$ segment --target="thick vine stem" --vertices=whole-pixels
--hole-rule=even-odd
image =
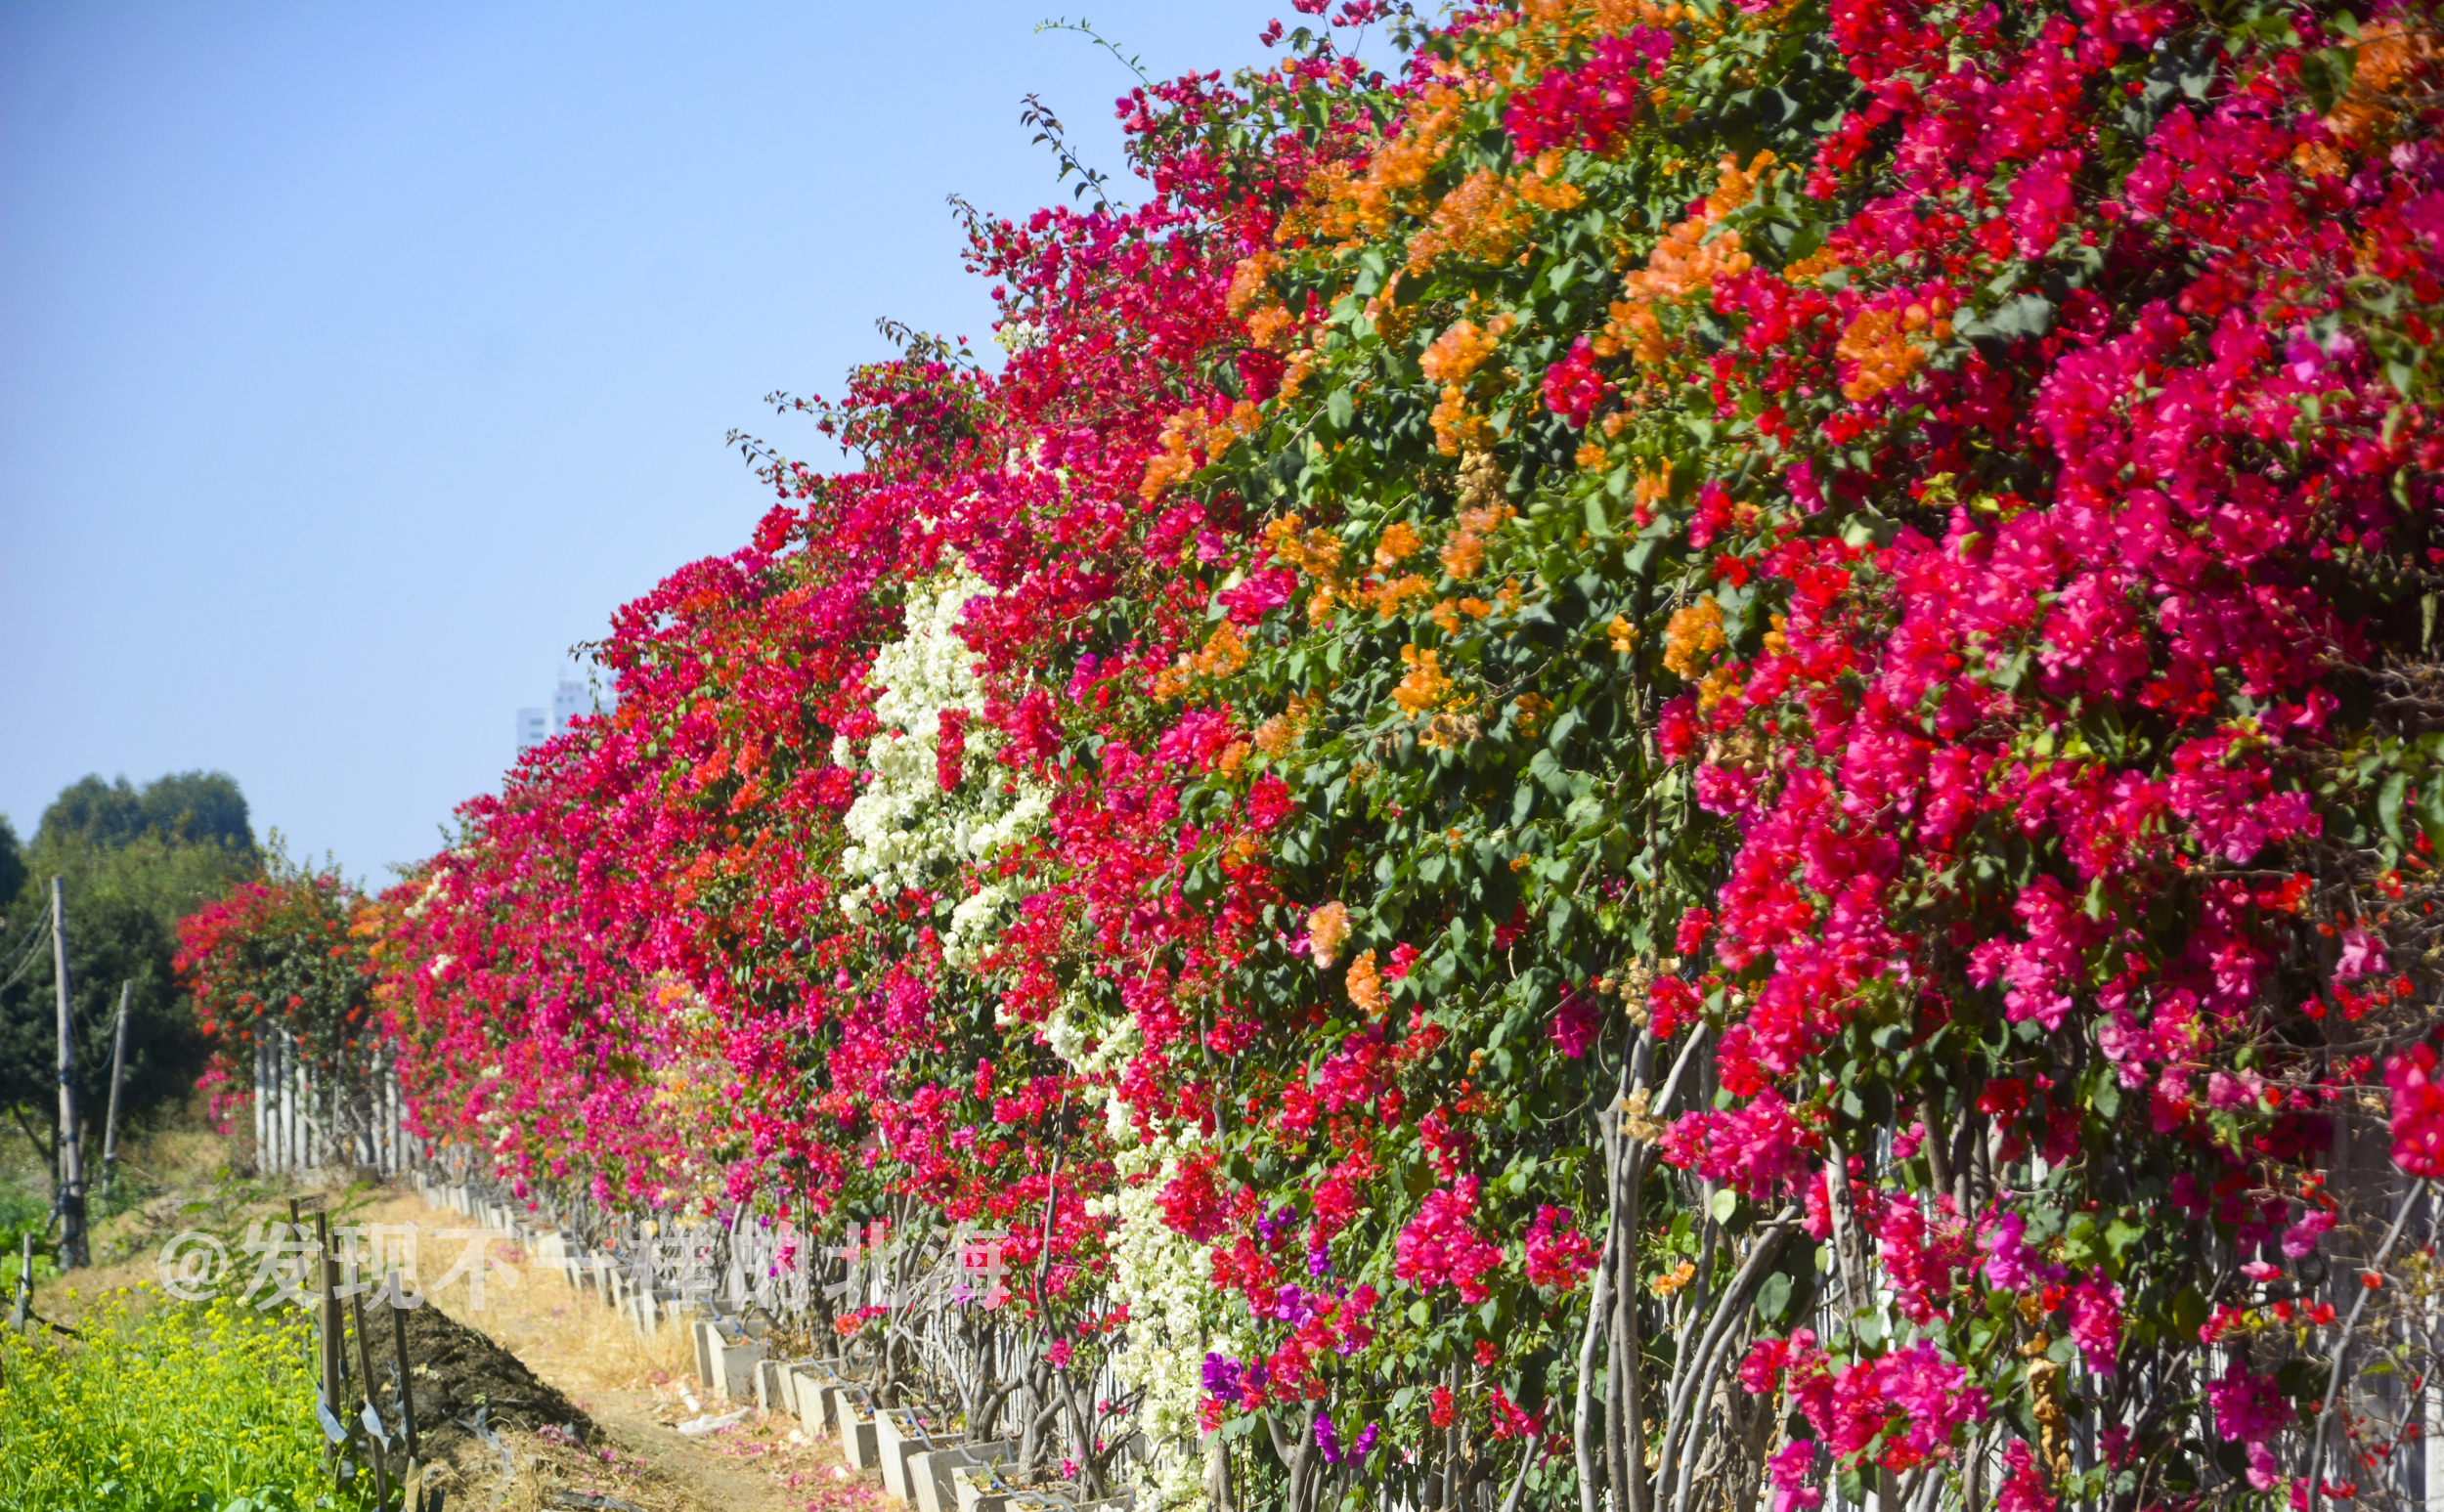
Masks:
[[[1748,1300],[1796,1226],[1799,1210],[1788,1207],[1768,1225],[1719,1303],[1696,1352],[1678,1372],[1653,1482],[1657,1505],[1669,1504],[1673,1512],[1686,1512],[1692,1480],[1681,1462],[1694,1460],[1680,1450],[1681,1431],[1692,1419],[1692,1406],[1701,1410],[1723,1364],[1731,1333],[1745,1321]]]

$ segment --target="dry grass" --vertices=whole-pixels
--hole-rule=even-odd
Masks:
[[[474,1306],[464,1281],[432,1298],[452,1317],[481,1330],[546,1379],[576,1397],[593,1391],[640,1389],[693,1371],[693,1347],[683,1327],[668,1323],[650,1337],[640,1334],[624,1315],[603,1305],[592,1292],[569,1287],[556,1267],[541,1263],[514,1245],[498,1245],[492,1252],[503,1262],[491,1271],[480,1309]],[[449,1267],[461,1241],[432,1238],[443,1229],[473,1227],[475,1222],[451,1211],[428,1206],[412,1191],[392,1193],[351,1217],[370,1224],[415,1224],[425,1236],[421,1267],[428,1286]]]

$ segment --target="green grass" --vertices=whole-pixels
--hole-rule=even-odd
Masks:
[[[225,1298],[182,1304],[149,1287],[108,1293],[84,1313],[81,1339],[62,1338],[38,1327],[26,1337],[0,1331],[0,1512],[94,1507],[128,1512],[299,1512],[308,1508],[356,1508],[364,1503],[331,1490],[315,1416],[310,1334],[302,1314],[286,1309],[268,1315]]]
[[[22,1239],[28,1234],[32,1236],[33,1270],[37,1282],[56,1274],[49,1231],[50,1211],[47,1199],[40,1195],[0,1183],[0,1295],[13,1303],[20,1275]]]

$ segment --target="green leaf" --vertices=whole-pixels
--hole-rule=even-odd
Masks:
[[[1777,1272],[1768,1277],[1760,1289],[1757,1304],[1759,1315],[1769,1322],[1781,1322],[1789,1305],[1793,1290],[1792,1277],[1786,1273]]]
[[[2278,1366],[2274,1373],[2277,1384],[2284,1394],[2295,1400],[2308,1400],[2322,1395],[2329,1378],[2328,1368],[2317,1361],[2303,1359],[2292,1359]]]
[[[2055,303],[2041,294],[2031,292],[2008,301],[1985,317],[1973,316],[1958,323],[1957,331],[1964,336],[2015,340],[2042,335],[2052,327],[2055,315]]]
[[[2195,1337],[2199,1328],[2204,1325],[2209,1315],[2208,1303],[2195,1286],[2187,1286],[2174,1296],[2171,1306],[2171,1320],[2176,1331],[2183,1337]]]
[[[2063,1240],[2063,1260],[2075,1269],[2092,1263],[2096,1257],[2097,1221],[2093,1214],[2080,1213],[2073,1216],[2066,1226]]]
[[[1590,493],[1585,501],[1585,518],[1590,536],[1598,540],[1609,540],[1616,536],[1604,506],[1603,496],[1599,493]]]
[[[2417,810],[2420,824],[2436,857],[2444,857],[2444,770],[2430,776],[2420,792]]]
[[[2103,1118],[2110,1121],[2117,1118],[2120,1104],[2120,1089],[2113,1076],[2100,1076],[2096,1080],[2089,1094],[2088,1101],[2090,1107]]]
[[[2117,1262],[2146,1235],[2144,1230],[2117,1217],[2106,1229],[2105,1241],[2110,1254]]]

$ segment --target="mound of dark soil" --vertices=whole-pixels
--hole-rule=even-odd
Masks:
[[[474,1424],[480,1407],[486,1429],[507,1426],[533,1431],[556,1425],[584,1444],[595,1437],[593,1423],[559,1391],[537,1377],[522,1361],[481,1332],[455,1320],[432,1305],[406,1311],[410,1395],[424,1458],[456,1462],[482,1449]],[[365,1319],[372,1358],[375,1400],[391,1432],[397,1434],[393,1326],[388,1309],[376,1304],[366,1309]]]

